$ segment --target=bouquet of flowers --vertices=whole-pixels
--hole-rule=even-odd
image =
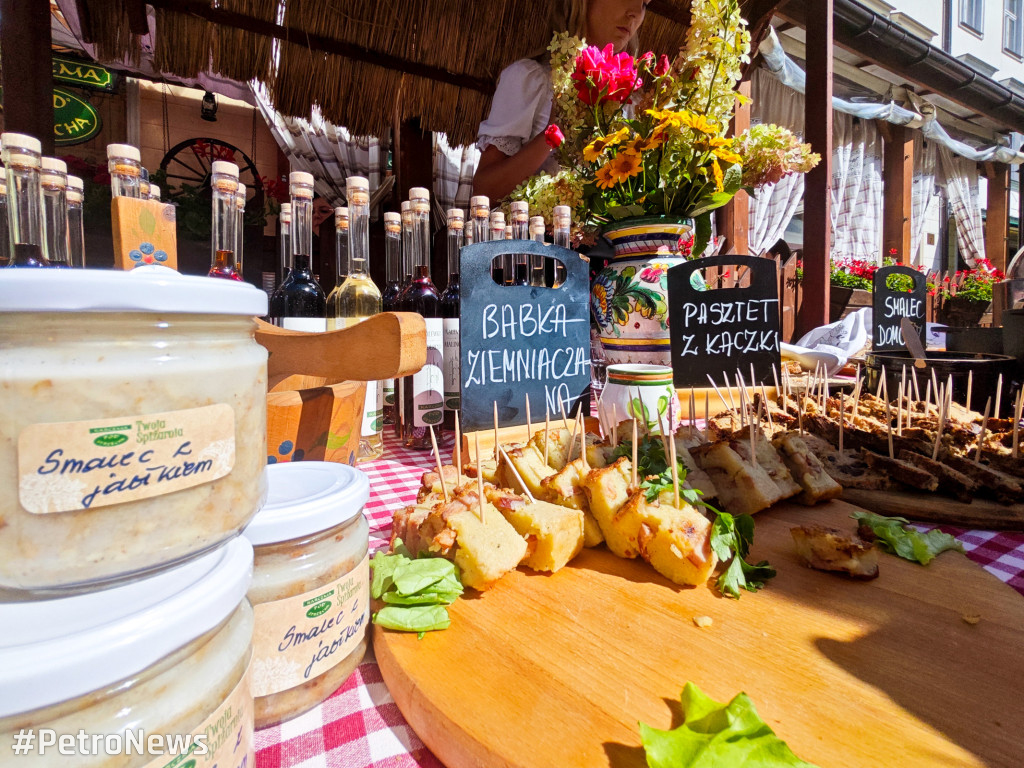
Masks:
[[[635,58],[626,53],[615,54],[610,44],[602,51],[564,33],[556,34],[550,46],[555,120],[546,132],[548,143],[557,149],[562,169],[555,177],[540,173],[515,189],[511,198],[529,201],[533,213],[546,216],[556,203],[573,206],[578,223],[591,228],[615,219],[652,214],[696,219],[693,253],[702,254],[711,234],[710,212],[730,201],[738,190],[775,182],[791,173],[808,171],[821,159],[786,129],[771,125],[757,125],[735,138],[726,135],[739,94],[737,90],[742,65],[749,61],[750,37],[736,0],[694,0],[686,45],[673,60],[649,52]]]

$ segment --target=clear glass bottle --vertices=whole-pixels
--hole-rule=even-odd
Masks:
[[[67,180],[67,207],[69,250],[70,267],[75,268],[85,268],[84,221],[84,183],[81,178],[68,175]]]
[[[369,241],[369,183],[365,177],[353,176],[346,179],[346,195],[349,204],[347,212],[350,217],[350,225],[348,229],[348,257],[347,276],[338,293],[333,316],[336,328],[348,328],[382,311],[382,294],[370,276]],[[383,381],[367,381],[361,432],[358,462],[379,458],[383,453]]]
[[[529,240],[529,210],[528,203],[524,201],[512,201],[510,205],[512,236],[513,240]],[[507,257],[511,259],[512,269],[512,284],[517,285],[529,285],[530,265],[526,254],[511,254]]]
[[[40,179],[42,195],[43,235],[44,256],[51,267],[66,268],[70,266],[69,251],[67,205],[67,167],[64,161],[50,157],[42,157],[41,162],[41,172]]]
[[[141,156],[138,148],[125,144],[111,144],[107,146],[108,168],[111,178],[111,193],[113,197],[124,197],[141,198]]]
[[[338,325],[335,318],[340,317],[338,304],[341,289],[349,272],[349,240],[350,228],[349,207],[336,207],[334,211],[335,235],[335,272],[337,279],[334,288],[328,293],[327,304],[328,310],[327,314],[328,330],[333,330],[344,327],[344,324]]]
[[[448,209],[447,214],[448,219],[447,234],[448,277],[447,285],[441,296],[443,337],[444,417],[444,429],[454,431],[455,423],[455,415],[461,407],[460,398],[461,387],[460,372],[460,253],[465,229],[464,222],[464,215],[461,209]]]
[[[400,213],[388,211],[384,213],[386,272],[387,285],[382,294],[382,307],[385,312],[399,311],[397,302],[402,289],[401,252],[402,229]],[[398,426],[396,402],[396,379],[386,379],[383,384],[383,407],[384,425]],[[396,436],[401,436],[400,425],[396,431]]]
[[[161,202],[161,191],[159,186],[151,183],[150,186],[150,194],[149,199],[157,202]]]
[[[553,208],[553,238],[554,244],[568,249],[571,248],[570,240],[571,220],[571,210],[569,206],[560,205]],[[546,271],[546,281],[550,287],[558,287],[564,283],[566,278],[565,266],[556,260],[548,259],[550,263],[550,270]]]
[[[11,247],[10,238],[10,230],[8,220],[8,212],[6,170],[0,167],[0,268],[8,266],[10,262]]]
[[[410,192],[413,216],[413,245],[415,261],[414,277],[404,304],[405,311],[418,312],[426,322],[427,361],[420,371],[407,378],[404,394],[404,412],[407,416],[404,431],[406,448],[419,450],[432,450],[429,427],[433,426],[438,443],[442,440],[443,418],[443,316],[439,294],[430,277],[430,225],[429,218],[430,204],[429,191],[423,188],[413,188]]]
[[[282,203],[279,215],[279,285],[284,282],[290,271],[292,264],[291,241],[291,203]]]
[[[488,240],[492,241],[504,239],[505,227],[504,213],[500,211],[490,212],[488,234]],[[503,258],[492,261],[492,277],[497,284],[502,285],[508,283],[508,276],[505,271],[505,263]]]
[[[402,241],[402,265],[403,283],[402,288],[403,294],[411,284],[416,261],[415,252],[415,240],[413,236],[413,215],[411,201],[405,201],[401,203]]]
[[[235,253],[236,269],[240,279],[244,279],[243,255],[244,253],[244,220],[247,191],[246,186],[240,182],[236,191],[235,198],[236,228]]]
[[[472,226],[466,232],[468,241],[472,232],[471,240],[477,243],[489,241],[489,199],[485,196],[472,196],[470,203],[470,217]]]
[[[239,170],[236,164],[225,161],[214,161],[212,165],[211,184],[212,208],[211,235],[211,267],[208,273],[209,277],[241,281],[237,263],[237,218],[235,197],[239,185],[238,178]]]
[[[144,167],[140,167],[139,172],[139,197],[144,200],[148,200],[150,198],[151,188],[148,170]]]
[[[309,173],[294,170],[289,176],[292,220],[291,244],[292,248],[292,267],[287,278],[271,297],[269,305],[269,316],[274,323],[286,329],[313,332],[323,332],[327,330],[326,311],[326,296],[312,273],[311,264],[312,242],[312,208],[314,177]]]
[[[544,272],[545,256],[532,254],[530,258],[529,285],[536,287],[545,287]],[[545,238],[546,230],[544,218],[541,216],[530,217],[529,230],[530,239],[541,243],[545,243]]]
[[[0,135],[0,152],[6,171],[10,251],[11,255],[7,266],[36,268],[48,266],[44,256],[41,207],[42,199],[40,176],[41,162],[41,143],[35,138],[22,134],[6,132]]]

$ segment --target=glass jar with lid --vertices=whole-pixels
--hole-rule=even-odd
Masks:
[[[5,167],[6,175],[10,253],[8,267],[42,267],[47,266],[43,251],[41,172],[41,144],[38,139],[24,134],[5,132],[0,135],[0,156]]]
[[[324,701],[346,681],[364,656],[369,618],[369,527],[362,511],[370,493],[367,475],[347,465],[325,462],[302,462],[268,465],[268,501],[243,532],[255,548],[254,578],[248,594],[255,610],[252,693],[255,699],[255,722],[259,729],[294,717]]]
[[[111,144],[107,146],[108,168],[111,179],[111,193],[113,197],[142,198],[141,187],[141,155],[138,148],[127,144]]]
[[[252,574],[252,547],[241,536],[216,551],[178,567],[115,588],[52,600],[0,603],[0,749],[6,761],[22,729],[34,731],[34,748],[13,760],[26,768],[105,768],[114,764],[128,768],[165,766],[185,749],[192,768],[254,764],[252,699],[249,684],[253,611],[245,596]],[[74,744],[71,755],[57,746]],[[55,743],[44,747],[50,729]]]
[[[0,275],[0,478],[0,521],[0,589],[57,592],[86,588],[170,565],[213,548],[240,532],[259,508],[265,496],[267,351],[254,340],[255,317],[266,313],[267,294],[248,284],[183,275],[162,266],[143,266],[129,272],[101,270],[4,270]]]

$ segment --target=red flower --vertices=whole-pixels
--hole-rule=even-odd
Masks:
[[[694,242],[694,236],[691,232],[678,238],[677,248],[680,254],[685,257],[689,257],[692,253],[692,249]]]
[[[670,68],[670,61],[666,54],[662,54],[658,59],[657,63],[654,69],[654,74],[659,77],[665,76],[668,72]]]
[[[592,106],[606,101],[627,102],[635,90],[641,87],[642,81],[638,76],[633,58],[627,53],[614,54],[614,46],[609,44],[602,50],[590,45],[580,53],[576,60],[575,70],[572,77],[579,98],[586,104]]]
[[[644,268],[639,275],[639,279],[644,282],[651,283],[657,283],[662,275],[666,273],[667,270],[661,266],[655,265]]]
[[[556,149],[560,147],[564,141],[564,134],[556,124],[550,124],[544,131],[545,140],[549,147]]]

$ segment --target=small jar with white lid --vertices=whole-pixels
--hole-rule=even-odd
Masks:
[[[0,155],[6,171],[9,235],[11,247],[9,266],[41,267],[47,265],[43,252],[42,214],[41,209],[42,198],[40,177],[41,163],[41,142],[36,138],[23,134],[5,132],[0,135]]]
[[[255,549],[254,579],[247,595],[254,607],[256,625],[253,640],[252,684],[257,729],[295,717],[324,701],[346,681],[364,657],[369,619],[369,526],[362,512],[370,492],[367,475],[347,465],[325,462],[303,462],[268,465],[268,501],[243,533]]]
[[[67,167],[65,162],[57,158],[49,157],[41,157],[41,180],[44,245],[44,254],[51,267],[70,267],[67,200]]]
[[[187,759],[193,768],[254,765],[253,712],[249,681],[253,612],[245,596],[252,575],[252,548],[242,536],[216,551],[182,566],[114,588],[54,600],[0,603],[0,754],[5,764],[22,730],[34,732],[33,748],[12,761],[23,768],[110,768],[162,768],[175,759],[167,738],[194,746]],[[62,735],[71,747],[70,753],[58,749]],[[44,747],[51,734],[56,742]]]
[[[84,223],[84,183],[82,179],[70,174],[67,178],[67,208],[69,243],[69,261],[71,268],[85,268]]]
[[[182,275],[165,267],[144,266],[131,270],[2,270],[0,279],[0,489],[0,589],[53,593],[89,589],[192,558],[238,534],[260,507],[265,496],[267,351],[254,340],[254,317],[267,313],[267,294],[249,284]]]
[[[148,200],[150,196],[151,187],[149,179],[149,171],[144,167],[140,167],[139,186],[139,197],[144,200]]]
[[[161,202],[161,191],[159,186],[154,184],[150,184],[150,194],[149,199],[154,201]]]
[[[124,197],[141,198],[141,155],[139,149],[131,145],[123,144],[109,144],[107,148],[108,168],[111,179],[111,193],[113,197]]]

